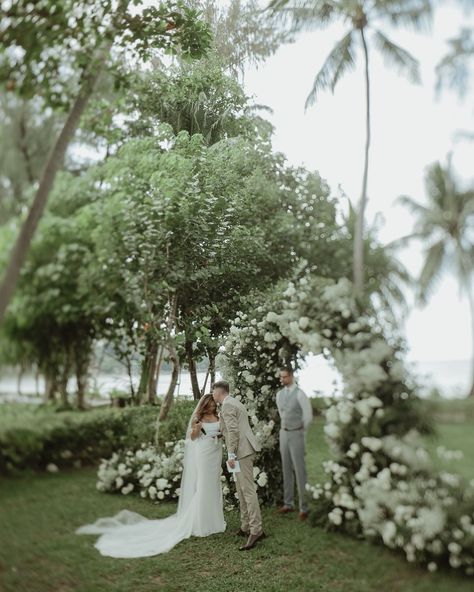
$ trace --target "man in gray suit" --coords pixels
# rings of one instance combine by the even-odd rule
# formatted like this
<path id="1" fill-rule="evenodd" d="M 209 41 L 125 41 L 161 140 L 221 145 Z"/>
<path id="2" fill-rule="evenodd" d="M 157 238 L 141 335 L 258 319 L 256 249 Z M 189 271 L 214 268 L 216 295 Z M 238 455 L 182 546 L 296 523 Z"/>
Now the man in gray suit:
<path id="1" fill-rule="evenodd" d="M 220 414 L 221 431 L 225 439 L 228 453 L 228 464 L 233 468 L 237 459 L 240 465 L 240 472 L 235 473 L 237 491 L 240 505 L 241 526 L 236 535 L 248 537 L 246 544 L 240 547 L 240 550 L 250 550 L 261 540 L 265 537 L 262 527 L 261 514 L 253 474 L 253 462 L 255 453 L 262 450 L 252 431 L 248 419 L 248 414 L 244 405 L 238 400 L 229 395 L 229 384 L 224 381 L 218 381 L 213 386 L 213 395 L 215 402 L 221 405 Z"/>
<path id="2" fill-rule="evenodd" d="M 311 405 L 307 396 L 294 381 L 293 368 L 285 367 L 280 370 L 280 381 L 283 387 L 276 395 L 276 401 L 281 421 L 280 438 L 280 451 L 282 462 L 284 489 L 284 504 L 278 511 L 284 514 L 294 510 L 294 494 L 295 474 L 297 484 L 299 500 L 299 519 L 303 521 L 308 517 L 308 508 L 306 494 L 307 475 L 305 461 L 305 435 L 313 416 Z"/>

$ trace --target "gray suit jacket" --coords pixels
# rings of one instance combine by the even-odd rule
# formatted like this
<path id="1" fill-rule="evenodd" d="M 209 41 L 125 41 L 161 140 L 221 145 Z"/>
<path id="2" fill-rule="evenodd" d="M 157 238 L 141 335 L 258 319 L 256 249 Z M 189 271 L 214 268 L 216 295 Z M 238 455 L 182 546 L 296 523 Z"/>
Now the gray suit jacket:
<path id="1" fill-rule="evenodd" d="M 228 395 L 221 406 L 220 419 L 220 423 L 221 431 L 225 439 L 227 449 L 229 454 L 234 453 L 237 459 L 243 458 L 261 450 L 261 448 L 256 438 L 251 429 L 246 408 L 240 401 Z"/>

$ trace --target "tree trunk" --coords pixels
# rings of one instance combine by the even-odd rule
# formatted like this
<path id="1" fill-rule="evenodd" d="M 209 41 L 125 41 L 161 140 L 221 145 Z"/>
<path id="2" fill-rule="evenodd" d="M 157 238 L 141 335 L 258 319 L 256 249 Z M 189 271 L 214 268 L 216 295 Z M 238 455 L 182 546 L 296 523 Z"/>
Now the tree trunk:
<path id="1" fill-rule="evenodd" d="M 179 358 L 173 344 L 170 349 L 170 359 L 173 365 L 171 380 L 169 387 L 161 406 L 158 418 L 156 422 L 155 435 L 155 444 L 158 445 L 158 438 L 160 423 L 166 419 L 174 399 L 174 394 L 178 380 L 180 371 L 180 365 Z"/>
<path id="2" fill-rule="evenodd" d="M 164 346 L 160 344 L 159 351 L 159 352 L 155 368 L 154 379 L 154 402 L 156 401 L 157 395 L 157 386 L 159 379 L 163 359 L 164 351 Z"/>
<path id="3" fill-rule="evenodd" d="M 38 365 L 36 365 L 35 376 L 35 393 L 38 398 L 40 396 L 39 389 L 39 388 L 40 369 Z"/>
<path id="4" fill-rule="evenodd" d="M 18 370 L 17 381 L 17 394 L 21 396 L 22 395 L 21 388 L 21 383 L 25 370 L 24 364 L 22 363 L 21 362 Z"/>
<path id="5" fill-rule="evenodd" d="M 26 258 L 29 247 L 41 217 L 43 213 L 57 173 L 62 165 L 66 151 L 78 127 L 81 118 L 110 50 L 111 41 L 100 52 L 96 60 L 92 60 L 89 68 L 85 71 L 80 91 L 74 102 L 61 132 L 51 152 L 42 175 L 38 188 L 26 218 L 21 228 L 15 244 L 9 258 L 8 264 L 0 286 L 0 325 L 2 324 L 5 313 L 13 295 L 20 275 L 21 268 Z"/>
<path id="6" fill-rule="evenodd" d="M 162 403 L 156 423 L 155 432 L 155 444 L 158 444 L 158 437 L 160 424 L 167 416 L 173 402 L 175 389 L 178 382 L 180 371 L 180 364 L 179 357 L 171 333 L 176 321 L 176 314 L 178 298 L 175 292 L 170 303 L 170 311 L 167 324 L 167 333 L 169 358 L 173 365 L 171 380 L 168 390 Z"/>
<path id="7" fill-rule="evenodd" d="M 126 361 L 127 374 L 129 379 L 130 390 L 131 396 L 132 404 L 136 404 L 137 402 L 137 397 L 133 383 L 132 365 L 132 361 L 130 356 L 127 356 Z"/>
<path id="8" fill-rule="evenodd" d="M 364 33 L 364 29 L 360 29 L 365 61 L 366 110 L 366 138 L 364 167 L 361 196 L 358 208 L 354 234 L 353 255 L 353 276 L 355 291 L 358 296 L 362 295 L 364 287 L 364 227 L 365 211 L 367 203 L 368 170 L 369 164 L 370 134 L 370 89 L 369 66 L 369 58 L 367 45 Z"/>
<path id="9" fill-rule="evenodd" d="M 199 400 L 201 396 L 201 392 L 199 386 L 196 364 L 194 358 L 193 345 L 191 341 L 186 341 L 185 346 L 186 355 L 188 364 L 191 381 L 193 396 L 194 400 Z"/>
<path id="10" fill-rule="evenodd" d="M 141 366 L 141 372 L 139 384 L 137 392 L 137 403 L 141 404 L 146 402 L 146 396 L 147 386 L 149 382 L 150 362 L 150 358 L 152 355 L 151 344 L 148 340 L 147 346 Z"/>
<path id="11" fill-rule="evenodd" d="M 470 390 L 468 394 L 469 397 L 474 397 L 474 296 L 470 281 L 471 275 L 468 270 L 467 283 L 467 292 L 470 309 L 471 317 L 471 323 L 472 345 L 471 370 L 471 383 Z"/>
<path id="12" fill-rule="evenodd" d="M 91 358 L 92 344 L 88 344 L 82 343 L 76 350 L 75 360 L 76 380 L 77 393 L 76 394 L 76 405 L 78 409 L 86 409 L 85 398 L 89 376 L 89 369 Z"/>
<path id="13" fill-rule="evenodd" d="M 149 404 L 156 404 L 156 383 L 155 379 L 156 375 L 157 360 L 158 354 L 158 346 L 156 342 L 153 342 L 152 349 L 149 361 L 148 379 L 147 383 L 146 392 L 146 402 Z"/>
<path id="14" fill-rule="evenodd" d="M 210 379 L 211 380 L 210 385 L 212 389 L 212 385 L 216 382 L 216 369 L 215 365 L 216 357 L 216 353 L 214 352 L 208 352 L 209 361 Z"/>
<path id="15" fill-rule="evenodd" d="M 46 367 L 44 372 L 45 380 L 44 403 L 52 402 L 56 402 L 56 396 L 58 389 L 57 370 L 51 366 Z"/>
<path id="16" fill-rule="evenodd" d="M 59 393 L 62 406 L 65 408 L 69 407 L 68 392 L 67 388 L 68 386 L 68 382 L 71 370 L 71 355 L 69 349 L 66 352 L 59 383 Z"/>

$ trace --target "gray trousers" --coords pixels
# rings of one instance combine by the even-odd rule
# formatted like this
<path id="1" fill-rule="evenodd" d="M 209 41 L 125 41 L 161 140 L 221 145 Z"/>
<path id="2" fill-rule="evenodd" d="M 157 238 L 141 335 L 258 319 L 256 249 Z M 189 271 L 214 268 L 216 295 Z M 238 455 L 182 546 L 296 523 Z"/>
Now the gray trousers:
<path id="1" fill-rule="evenodd" d="M 294 495 L 295 475 L 297 484 L 299 499 L 299 510 L 302 512 L 308 512 L 308 506 L 306 496 L 306 491 L 307 475 L 305 461 L 305 437 L 304 430 L 288 431 L 280 429 L 280 450 L 282 462 L 284 490 L 284 505 L 287 507 L 294 507 Z"/>

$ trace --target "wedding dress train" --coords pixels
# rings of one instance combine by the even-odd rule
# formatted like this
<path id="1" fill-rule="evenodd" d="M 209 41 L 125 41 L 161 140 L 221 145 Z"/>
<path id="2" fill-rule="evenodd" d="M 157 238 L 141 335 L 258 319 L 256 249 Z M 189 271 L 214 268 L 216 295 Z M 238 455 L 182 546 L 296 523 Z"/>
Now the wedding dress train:
<path id="1" fill-rule="evenodd" d="M 219 430 L 219 422 L 205 423 L 206 435 L 202 435 L 194 441 L 187 439 L 185 449 L 181 487 L 177 513 L 163 519 L 150 520 L 134 512 L 124 510 L 112 517 L 102 518 L 91 524 L 80 527 L 76 532 L 80 534 L 101 534 L 95 545 L 102 555 L 119 558 L 147 557 L 167 552 L 181 541 L 192 536 L 202 537 L 225 531 L 226 526 L 223 513 L 223 501 L 221 481 L 222 443 L 215 436 Z"/>

